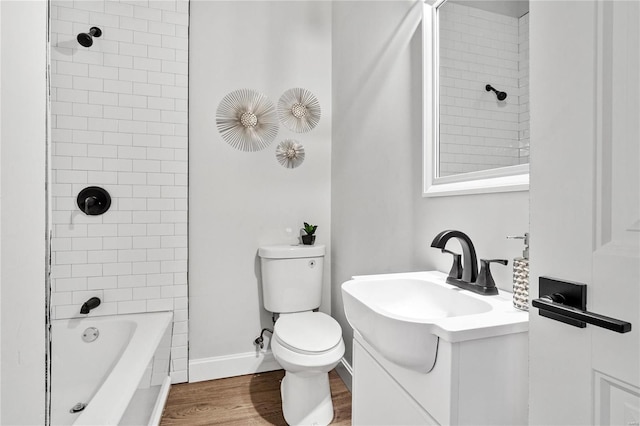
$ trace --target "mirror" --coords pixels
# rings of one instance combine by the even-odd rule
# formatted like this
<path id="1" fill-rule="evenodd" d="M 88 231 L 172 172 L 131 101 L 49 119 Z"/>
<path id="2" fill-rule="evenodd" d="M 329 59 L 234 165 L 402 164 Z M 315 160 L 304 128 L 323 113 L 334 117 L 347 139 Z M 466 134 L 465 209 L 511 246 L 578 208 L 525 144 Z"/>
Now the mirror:
<path id="1" fill-rule="evenodd" d="M 529 137 L 529 28 L 528 1 L 443 0 L 426 6 L 423 20 L 425 73 L 425 197 L 466 193 L 516 191 L 528 189 Z"/>

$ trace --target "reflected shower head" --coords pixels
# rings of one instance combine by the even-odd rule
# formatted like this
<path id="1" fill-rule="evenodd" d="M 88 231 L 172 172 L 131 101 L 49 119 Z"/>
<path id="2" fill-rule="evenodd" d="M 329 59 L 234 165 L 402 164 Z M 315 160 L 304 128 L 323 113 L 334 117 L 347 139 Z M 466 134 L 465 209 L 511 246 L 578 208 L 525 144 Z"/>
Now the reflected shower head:
<path id="1" fill-rule="evenodd" d="M 81 33 L 77 35 L 77 40 L 82 46 L 87 47 L 92 46 L 93 42 L 93 37 L 99 37 L 103 34 L 99 27 L 91 27 L 89 33 Z"/>
<path id="2" fill-rule="evenodd" d="M 505 92 L 499 91 L 494 88 L 489 84 L 488 83 L 485 87 L 486 92 L 487 91 L 491 91 L 495 92 L 496 95 L 498 100 L 500 101 L 504 101 L 507 97 L 507 93 Z"/>

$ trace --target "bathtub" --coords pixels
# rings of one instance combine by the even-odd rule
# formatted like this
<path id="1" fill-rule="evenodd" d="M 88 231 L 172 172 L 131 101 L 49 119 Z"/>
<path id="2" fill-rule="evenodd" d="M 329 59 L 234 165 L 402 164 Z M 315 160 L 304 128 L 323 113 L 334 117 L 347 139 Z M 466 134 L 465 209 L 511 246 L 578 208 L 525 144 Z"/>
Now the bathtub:
<path id="1" fill-rule="evenodd" d="M 51 325 L 52 353 L 51 358 L 51 400 L 50 409 L 52 425 L 158 425 L 170 385 L 169 374 L 172 312 L 156 312 L 139 314 L 52 320 Z M 85 408 L 75 413 L 69 412 L 77 404 L 86 404 Z"/>

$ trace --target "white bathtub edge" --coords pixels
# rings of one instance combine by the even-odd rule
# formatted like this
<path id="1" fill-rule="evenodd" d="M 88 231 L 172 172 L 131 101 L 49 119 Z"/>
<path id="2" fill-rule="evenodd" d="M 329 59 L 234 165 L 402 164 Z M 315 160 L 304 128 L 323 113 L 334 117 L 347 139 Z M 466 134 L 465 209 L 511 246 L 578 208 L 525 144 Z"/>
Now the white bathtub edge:
<path id="1" fill-rule="evenodd" d="M 190 360 L 189 365 L 189 382 L 191 383 L 256 373 L 282 369 L 273 356 L 270 350 L 263 352 L 248 352 L 216 357 L 203 358 Z"/>
<path id="2" fill-rule="evenodd" d="M 160 391 L 151 415 L 148 426 L 159 426 L 163 412 L 169 393 L 171 386 L 171 377 L 167 376 L 164 380 Z"/>
<path id="3" fill-rule="evenodd" d="M 130 401 L 144 373 L 146 367 L 153 356 L 158 345 L 171 321 L 173 316 L 173 312 L 156 312 L 143 314 L 130 314 L 126 316 L 137 316 L 139 321 L 131 341 L 105 381 L 84 410 L 74 423 L 78 425 L 109 425 L 118 424 Z M 162 330 L 155 324 L 151 317 L 162 318 Z M 145 336 L 145 339 L 139 339 L 140 335 Z"/>

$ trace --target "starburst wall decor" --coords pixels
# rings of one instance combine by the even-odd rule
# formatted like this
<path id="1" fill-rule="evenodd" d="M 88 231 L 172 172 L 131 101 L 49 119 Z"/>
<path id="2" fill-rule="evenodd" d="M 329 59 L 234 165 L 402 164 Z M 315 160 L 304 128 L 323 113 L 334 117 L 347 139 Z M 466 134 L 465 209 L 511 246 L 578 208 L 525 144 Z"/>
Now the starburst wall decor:
<path id="1" fill-rule="evenodd" d="M 226 95 L 219 104 L 216 115 L 216 122 L 218 130 L 225 141 L 238 150 L 250 152 L 262 150 L 271 144 L 278 132 L 277 114 L 273 103 L 263 94 L 251 89 L 239 89 Z"/>
<path id="2" fill-rule="evenodd" d="M 313 129 L 319 122 L 321 115 L 321 110 L 320 105 L 316 97 L 308 90 L 301 88 L 293 88 L 286 91 L 280 98 L 278 104 L 278 115 L 282 124 L 290 130 L 297 133 L 307 132 Z"/>
<path id="3" fill-rule="evenodd" d="M 288 139 L 281 142 L 276 149 L 276 157 L 279 163 L 284 167 L 293 169 L 301 165 L 305 157 L 305 152 L 302 144 L 295 140 Z"/>

